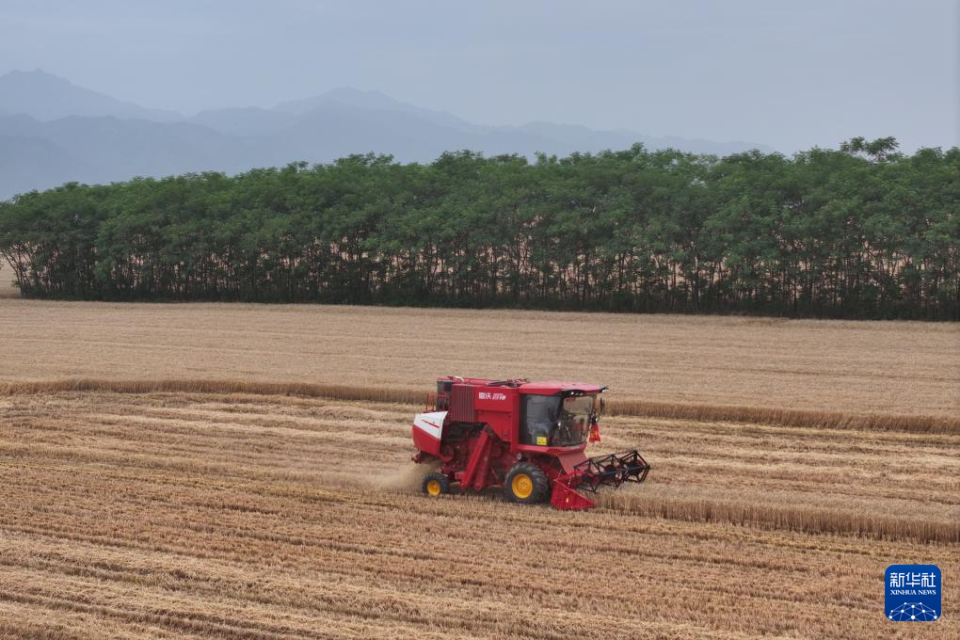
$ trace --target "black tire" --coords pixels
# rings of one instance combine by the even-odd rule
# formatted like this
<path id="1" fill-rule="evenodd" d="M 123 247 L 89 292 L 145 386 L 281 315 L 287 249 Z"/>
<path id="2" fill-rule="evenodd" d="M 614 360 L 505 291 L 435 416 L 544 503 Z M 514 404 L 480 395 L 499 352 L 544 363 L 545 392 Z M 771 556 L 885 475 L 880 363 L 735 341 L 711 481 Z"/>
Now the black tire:
<path id="1" fill-rule="evenodd" d="M 550 484 L 544 472 L 535 464 L 528 462 L 522 462 L 515 465 L 510 471 L 505 480 L 503 490 L 507 500 L 521 504 L 534 504 L 544 502 L 550 497 Z"/>
<path id="2" fill-rule="evenodd" d="M 450 484 L 449 480 L 445 474 L 438 472 L 433 472 L 426 475 L 423 479 L 421 489 L 424 494 L 433 497 L 437 497 L 441 495 L 450 493 Z"/>

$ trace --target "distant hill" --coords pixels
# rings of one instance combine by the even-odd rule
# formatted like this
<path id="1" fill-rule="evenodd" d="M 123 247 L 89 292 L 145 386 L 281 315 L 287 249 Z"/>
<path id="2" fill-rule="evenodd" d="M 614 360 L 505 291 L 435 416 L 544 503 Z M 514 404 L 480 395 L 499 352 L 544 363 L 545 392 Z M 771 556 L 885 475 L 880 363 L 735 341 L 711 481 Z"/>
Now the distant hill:
<path id="1" fill-rule="evenodd" d="M 200 112 L 189 120 L 192 123 L 201 125 L 229 135 L 261 137 L 276 134 L 288 127 L 297 119 L 294 114 L 254 107 L 246 108 L 229 108 L 217 110 L 208 110 Z"/>
<path id="2" fill-rule="evenodd" d="M 194 171 L 216 170 L 231 172 L 243 171 L 257 164 L 263 156 L 244 139 L 224 135 L 205 127 L 187 123 L 161 123 L 142 120 L 127 120 L 114 117 L 86 117 L 72 116 L 44 123 L 23 115 L 0 117 L 0 197 L 8 197 L 24 191 L 47 188 L 71 181 L 102 183 L 126 179 L 137 176 L 159 176 Z"/>
<path id="3" fill-rule="evenodd" d="M 0 113 L 29 115 L 41 121 L 46 121 L 71 116 L 112 116 L 120 118 L 137 118 L 165 122 L 180 120 L 182 116 L 176 112 L 142 107 L 132 103 L 122 101 L 73 84 L 66 80 L 38 69 L 31 72 L 12 71 L 0 77 Z"/>
<path id="4" fill-rule="evenodd" d="M 608 149 L 625 149 L 640 140 L 649 149 L 673 148 L 684 152 L 706 154 L 725 155 L 756 149 L 771 153 L 773 149 L 765 145 L 739 141 L 719 142 L 709 140 L 651 136 L 623 129 L 615 130 L 594 130 L 581 125 L 560 124 L 544 122 L 533 122 L 512 129 L 512 130 L 537 135 L 543 138 L 557 141 L 567 148 L 584 151 Z"/>
<path id="5" fill-rule="evenodd" d="M 476 133 L 488 132 L 494 128 L 471 123 L 450 113 L 425 108 L 398 101 L 379 91 L 364 91 L 346 87 L 341 87 L 314 97 L 280 103 L 274 107 L 274 111 L 303 115 L 333 103 L 363 109 L 403 113 L 407 115 L 417 117 L 437 125 L 465 132 Z"/>
<path id="6" fill-rule="evenodd" d="M 47 140 L 15 135 L 0 135 L 0 197 L 8 197 L 20 192 L 50 187 L 72 180 L 83 180 L 85 172 L 83 163 L 60 146 Z"/>
<path id="7" fill-rule="evenodd" d="M 430 162 L 445 151 L 469 149 L 492 155 L 516 153 L 532 158 L 537 152 L 557 155 L 626 148 L 638 141 L 653 149 L 671 147 L 690 152 L 724 154 L 756 148 L 770 152 L 766 146 L 749 143 L 650 137 L 626 130 L 600 131 L 577 125 L 536 122 L 514 127 L 497 127 L 475 124 L 451 114 L 397 101 L 382 92 L 340 88 L 313 97 L 281 103 L 270 109 L 254 107 L 207 110 L 186 119 L 175 112 L 146 108 L 80 87 L 39 70 L 31 72 L 14 71 L 0 77 L 0 199 L 34 189 L 50 188 L 67 181 L 110 182 L 141 176 L 155 176 L 204 171 L 240 172 L 256 167 L 284 165 L 292 161 L 325 162 L 354 153 L 389 153 L 401 162 Z"/>

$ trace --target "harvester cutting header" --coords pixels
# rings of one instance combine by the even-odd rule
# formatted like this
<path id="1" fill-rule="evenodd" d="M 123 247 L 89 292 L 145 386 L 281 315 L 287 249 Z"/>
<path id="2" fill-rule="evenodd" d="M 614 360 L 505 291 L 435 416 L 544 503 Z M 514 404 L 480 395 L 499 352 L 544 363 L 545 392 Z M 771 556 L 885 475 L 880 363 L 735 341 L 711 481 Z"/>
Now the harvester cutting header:
<path id="1" fill-rule="evenodd" d="M 413 460 L 418 463 L 439 462 L 439 469 L 423 477 L 422 490 L 428 495 L 435 496 L 450 492 L 455 483 L 462 490 L 480 491 L 492 486 L 502 486 L 507 500 L 527 504 L 550 501 L 553 506 L 563 510 L 592 508 L 596 504 L 579 490 L 595 492 L 602 486 L 617 487 L 626 482 L 644 482 L 650 467 L 637 451 L 589 458 L 584 453 L 589 442 L 600 442 L 599 417 L 604 405 L 601 395 L 608 387 L 576 382 L 531 382 L 525 379 L 493 380 L 451 376 L 437 379 L 437 394 L 430 400 L 432 411 L 416 415 L 412 430 L 413 442 L 418 451 Z"/>

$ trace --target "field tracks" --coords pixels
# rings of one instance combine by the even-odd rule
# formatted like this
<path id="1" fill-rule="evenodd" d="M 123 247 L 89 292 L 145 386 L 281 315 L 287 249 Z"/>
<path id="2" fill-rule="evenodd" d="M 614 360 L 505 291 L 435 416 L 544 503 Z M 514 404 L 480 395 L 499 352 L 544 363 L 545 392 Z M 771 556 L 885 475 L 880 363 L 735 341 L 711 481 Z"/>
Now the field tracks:
<path id="1" fill-rule="evenodd" d="M 960 416 L 900 415 L 769 408 L 765 407 L 670 403 L 612 399 L 608 401 L 608 415 L 708 421 L 734 422 L 820 429 L 867 430 L 954 435 L 960 435 Z M 17 395 L 68 391 L 132 393 L 176 392 L 185 393 L 240 393 L 258 395 L 282 395 L 333 400 L 383 402 L 417 405 L 423 405 L 427 396 L 425 392 L 402 387 L 391 387 L 306 383 L 259 382 L 176 379 L 146 380 L 124 380 L 77 378 L 65 378 L 60 380 L 0 383 L 0 395 Z"/>

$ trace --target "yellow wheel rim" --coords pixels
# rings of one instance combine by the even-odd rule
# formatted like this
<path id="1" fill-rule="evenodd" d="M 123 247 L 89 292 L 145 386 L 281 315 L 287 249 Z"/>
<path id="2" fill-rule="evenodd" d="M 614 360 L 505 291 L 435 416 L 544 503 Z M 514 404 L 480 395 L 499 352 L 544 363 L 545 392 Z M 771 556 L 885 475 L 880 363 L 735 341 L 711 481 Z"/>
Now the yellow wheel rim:
<path id="1" fill-rule="evenodd" d="M 441 483 L 437 480 L 433 479 L 433 480 L 428 481 L 426 488 L 427 488 L 427 493 L 432 496 L 436 496 L 441 495 L 442 489 Z"/>
<path id="2" fill-rule="evenodd" d="M 517 474 L 512 481 L 512 491 L 515 496 L 520 499 L 526 499 L 532 495 L 534 487 L 533 483 L 530 477 L 525 474 Z"/>

